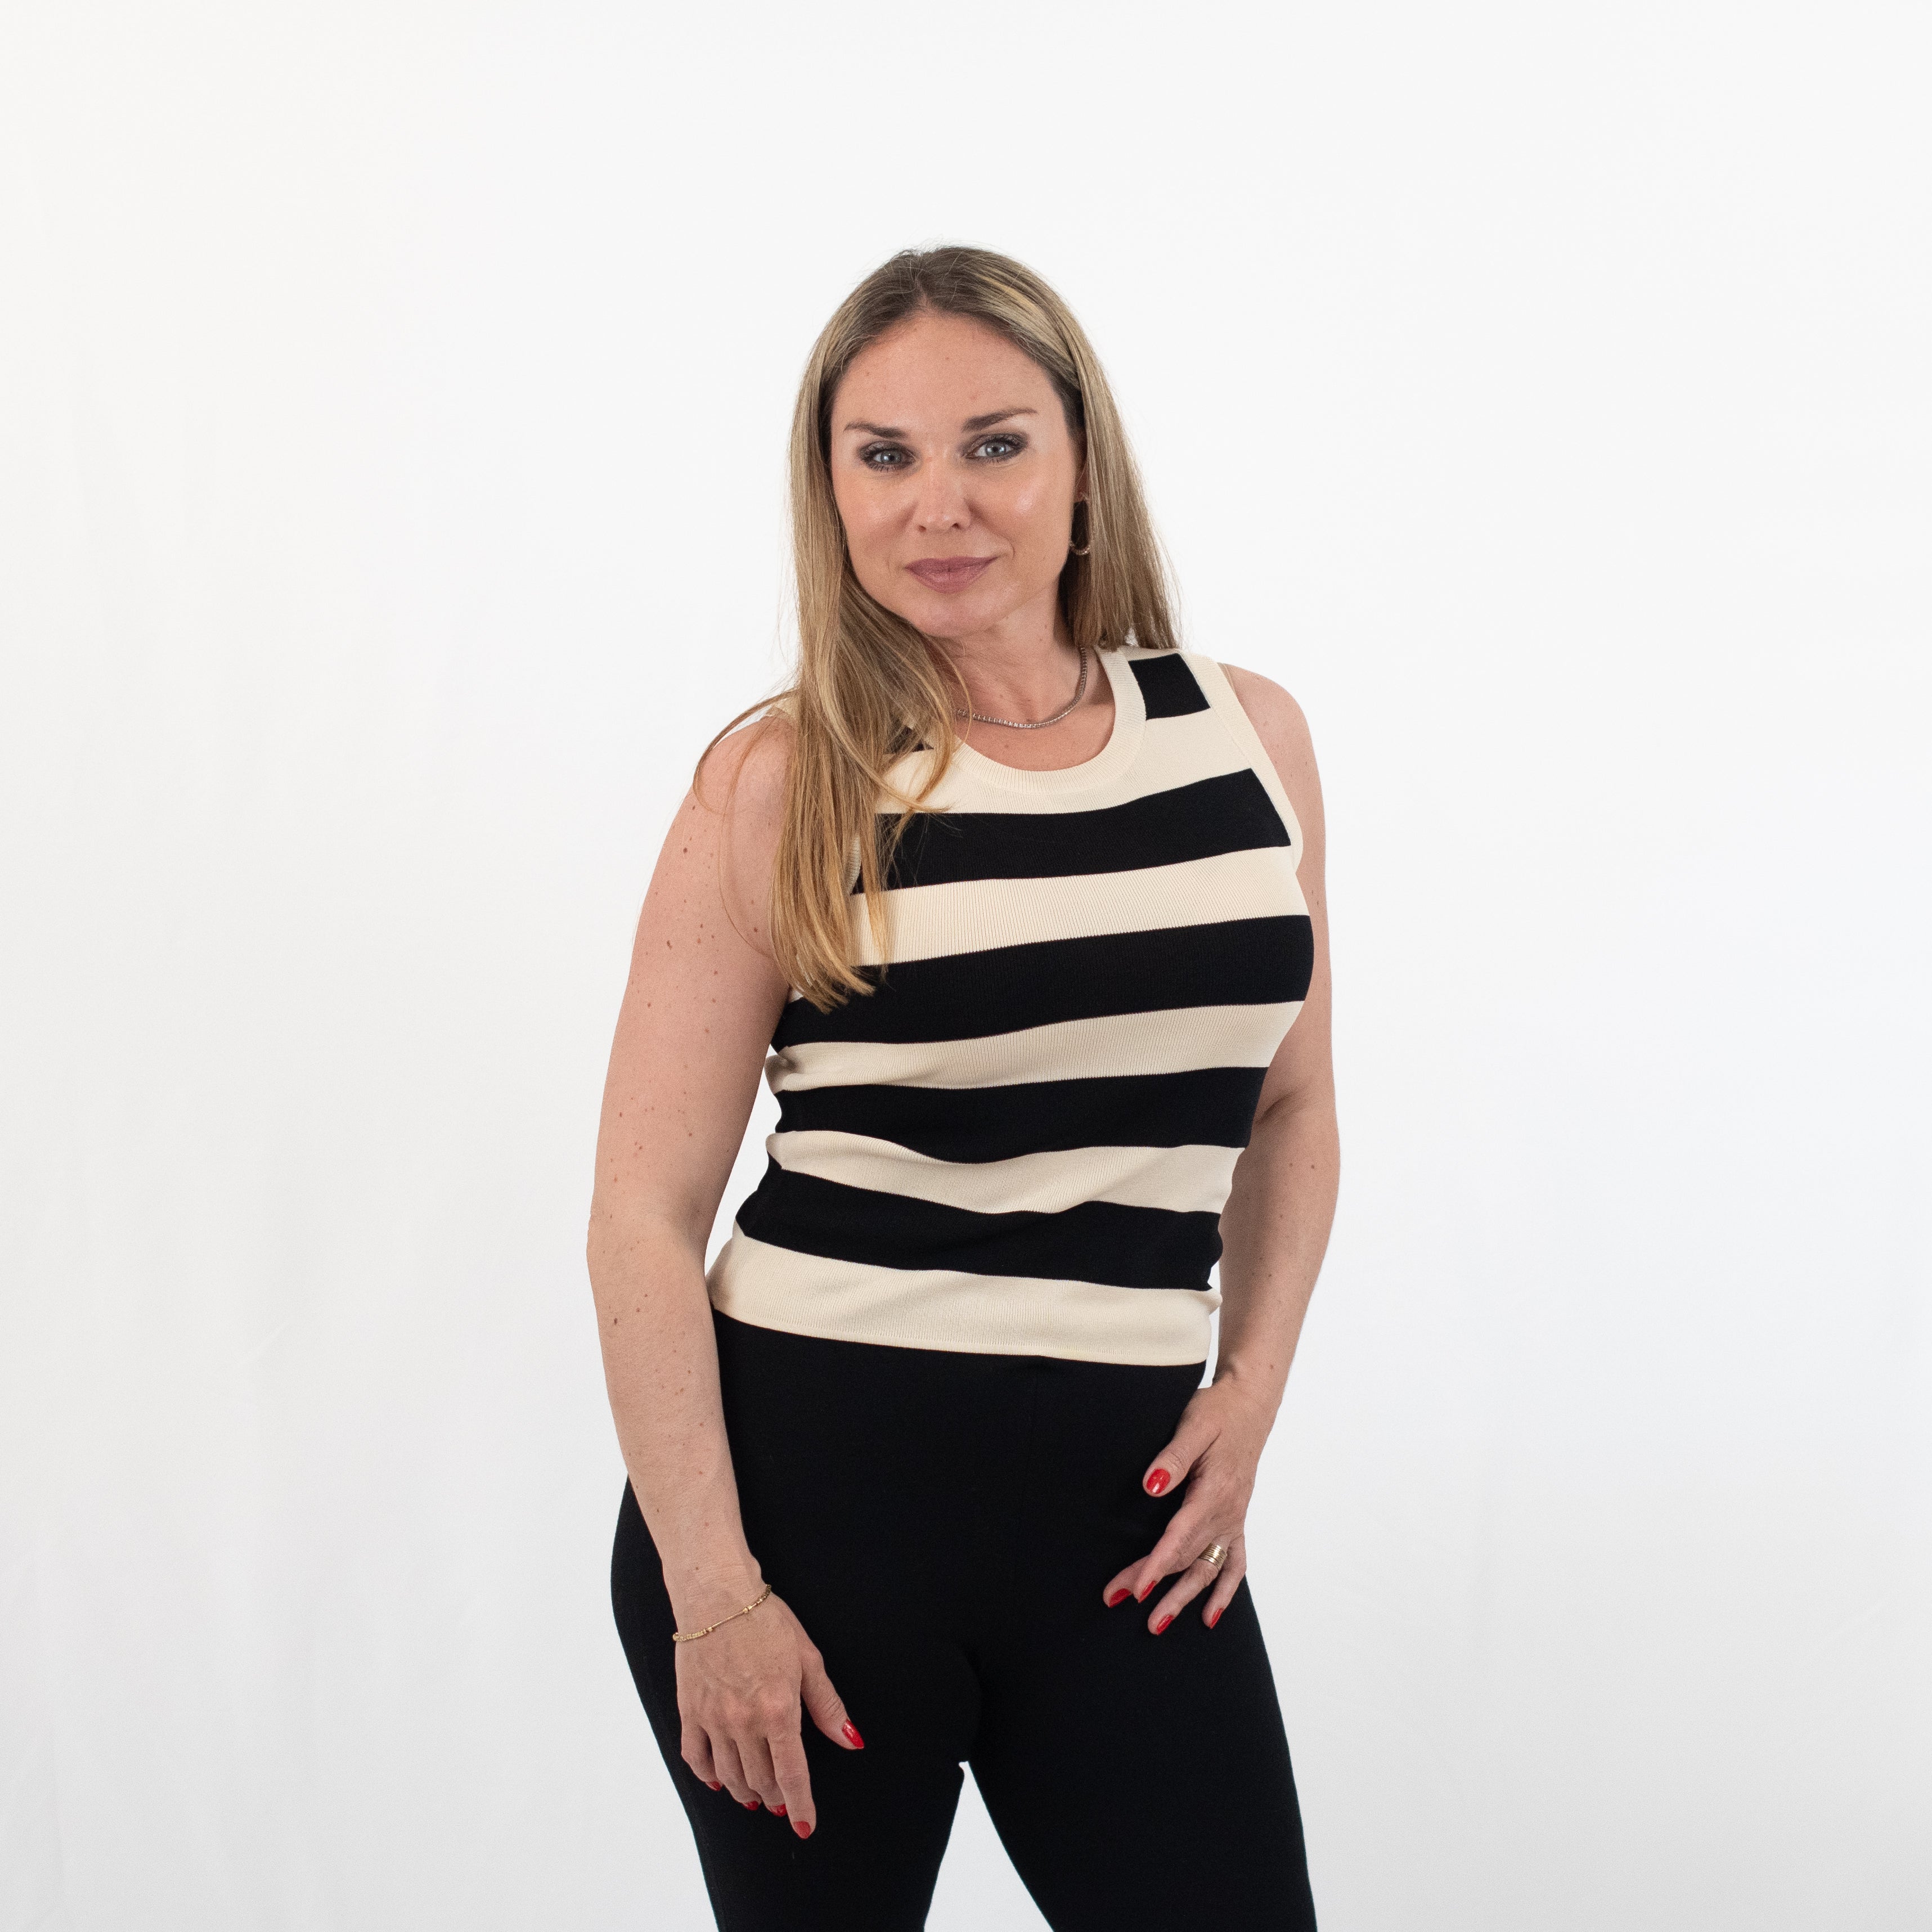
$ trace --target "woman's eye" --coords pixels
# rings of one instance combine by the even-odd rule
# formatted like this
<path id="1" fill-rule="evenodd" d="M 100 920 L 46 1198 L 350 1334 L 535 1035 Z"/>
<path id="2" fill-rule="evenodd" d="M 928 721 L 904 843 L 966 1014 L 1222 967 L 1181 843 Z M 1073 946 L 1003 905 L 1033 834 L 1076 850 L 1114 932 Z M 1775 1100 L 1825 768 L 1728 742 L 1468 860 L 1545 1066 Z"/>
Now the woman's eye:
<path id="1" fill-rule="evenodd" d="M 862 452 L 861 460 L 867 466 L 880 469 L 902 466 L 908 453 L 902 448 L 891 446 L 872 446 Z"/>
<path id="2" fill-rule="evenodd" d="M 1002 460 L 1017 453 L 1024 446 L 1022 440 L 1015 436 L 997 436 L 986 440 L 976 446 L 976 454 L 996 460 Z"/>

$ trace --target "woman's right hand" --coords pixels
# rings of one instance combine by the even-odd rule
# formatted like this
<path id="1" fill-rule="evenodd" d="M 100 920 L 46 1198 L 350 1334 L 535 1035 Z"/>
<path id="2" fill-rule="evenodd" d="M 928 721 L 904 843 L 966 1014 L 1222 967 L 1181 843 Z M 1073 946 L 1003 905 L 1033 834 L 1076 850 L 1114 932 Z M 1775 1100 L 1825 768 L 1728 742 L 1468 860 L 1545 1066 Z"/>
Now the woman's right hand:
<path id="1" fill-rule="evenodd" d="M 786 1819 L 801 1839 L 810 1837 L 818 1822 L 801 1732 L 801 1708 L 828 1738 L 846 1750 L 862 1750 L 864 1742 L 825 1671 L 822 1656 L 788 1605 L 776 1593 L 748 1614 L 734 1617 L 706 1636 L 676 1645 L 676 1668 L 683 1760 L 712 1790 L 724 1790 L 748 1809 L 763 1806 Z"/>

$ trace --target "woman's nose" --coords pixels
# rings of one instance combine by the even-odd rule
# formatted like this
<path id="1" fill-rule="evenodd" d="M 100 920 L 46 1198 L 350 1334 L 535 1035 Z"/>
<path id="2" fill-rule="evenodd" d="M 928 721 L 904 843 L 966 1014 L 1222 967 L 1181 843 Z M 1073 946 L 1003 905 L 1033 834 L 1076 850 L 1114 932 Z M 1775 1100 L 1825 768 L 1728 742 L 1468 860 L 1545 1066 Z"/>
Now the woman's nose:
<path id="1" fill-rule="evenodd" d="M 962 479 L 950 466 L 942 462 L 928 465 L 920 478 L 920 495 L 915 507 L 916 520 L 922 530 L 943 530 L 962 527 L 971 520 Z"/>

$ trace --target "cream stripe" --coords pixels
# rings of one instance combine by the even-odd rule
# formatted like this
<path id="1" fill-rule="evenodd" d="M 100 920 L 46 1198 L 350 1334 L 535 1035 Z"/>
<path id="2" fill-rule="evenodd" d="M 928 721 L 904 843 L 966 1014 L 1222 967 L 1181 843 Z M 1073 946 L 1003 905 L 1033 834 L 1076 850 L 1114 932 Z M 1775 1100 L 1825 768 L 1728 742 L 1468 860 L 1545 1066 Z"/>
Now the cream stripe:
<path id="1" fill-rule="evenodd" d="M 1128 872 L 1028 879 L 999 878 L 899 889 L 886 895 L 889 959 L 896 962 L 960 956 L 999 947 L 1306 912 L 1292 849 L 1271 846 Z M 862 898 L 848 901 L 854 957 L 861 964 L 879 963 Z"/>
<path id="2" fill-rule="evenodd" d="M 982 778 L 973 767 L 956 761 L 928 802 L 935 806 L 1004 813 L 1056 814 L 1101 809 L 1247 767 L 1249 761 L 1211 709 L 1145 723 L 1138 756 L 1120 774 L 1072 790 L 1034 792 L 1012 790 Z M 900 760 L 888 775 L 892 782 L 915 796 L 932 754 L 916 752 Z"/>
<path id="3" fill-rule="evenodd" d="M 944 1161 L 882 1139 L 827 1130 L 775 1132 L 766 1139 L 766 1151 L 785 1170 L 847 1185 L 985 1214 L 1020 1212 L 1058 1213 L 1089 1200 L 1181 1212 L 1220 1213 L 1228 1196 L 1240 1149 L 1196 1144 L 1174 1148 L 1094 1146 L 1037 1153 L 980 1163 Z"/>
<path id="4" fill-rule="evenodd" d="M 1268 1066 L 1300 1010 L 1300 1002 L 1170 1009 L 1074 1020 L 964 1040 L 902 1042 L 823 1041 L 800 1043 L 767 1058 L 765 1077 L 774 1093 L 836 1085 L 896 1085 L 953 1089 L 1114 1076 L 1150 1076 L 1219 1067 Z"/>
<path id="5" fill-rule="evenodd" d="M 1218 1290 L 1131 1288 L 1067 1280 L 974 1275 L 952 1270 L 902 1270 L 819 1257 L 758 1242 L 736 1231 L 713 1263 L 708 1278 L 712 1304 L 728 1316 L 756 1325 L 830 1340 L 965 1352 L 1048 1355 L 1073 1360 L 1171 1366 L 1205 1362 L 1209 1342 L 1209 1314 L 1220 1302 Z"/>

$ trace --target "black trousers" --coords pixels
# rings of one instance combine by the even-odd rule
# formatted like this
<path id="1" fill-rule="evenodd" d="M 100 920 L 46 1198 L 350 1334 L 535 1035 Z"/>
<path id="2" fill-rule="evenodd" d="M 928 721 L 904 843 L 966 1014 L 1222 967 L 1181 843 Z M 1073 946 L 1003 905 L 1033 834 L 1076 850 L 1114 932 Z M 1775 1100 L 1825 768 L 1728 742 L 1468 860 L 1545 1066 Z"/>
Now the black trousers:
<path id="1" fill-rule="evenodd" d="M 803 1722 L 819 1824 L 811 1840 L 703 1785 L 680 1760 L 670 1609 L 656 1552 L 628 1484 L 617 1522 L 611 1582 L 617 1624 L 641 1699 L 689 1818 L 722 1932 L 910 1932 L 923 1925 L 968 1762 L 1017 1871 L 1055 1932 L 1208 1917 L 1244 1932 L 1307 1932 L 1315 1924 L 1291 1761 L 1260 1628 L 1246 1582 L 1212 1631 L 1192 1605 L 1158 1638 L 1148 1630 L 1148 1605 L 1103 1606 L 1102 1586 L 1152 1546 L 1180 1499 L 1147 1497 L 1139 1482 L 1200 1381 L 1200 1367 L 1152 1368 L 902 1348 L 822 1340 L 754 1328 L 716 1317 L 724 1406 L 749 1546 L 820 1649 L 866 1748 L 844 1751 Z"/>

